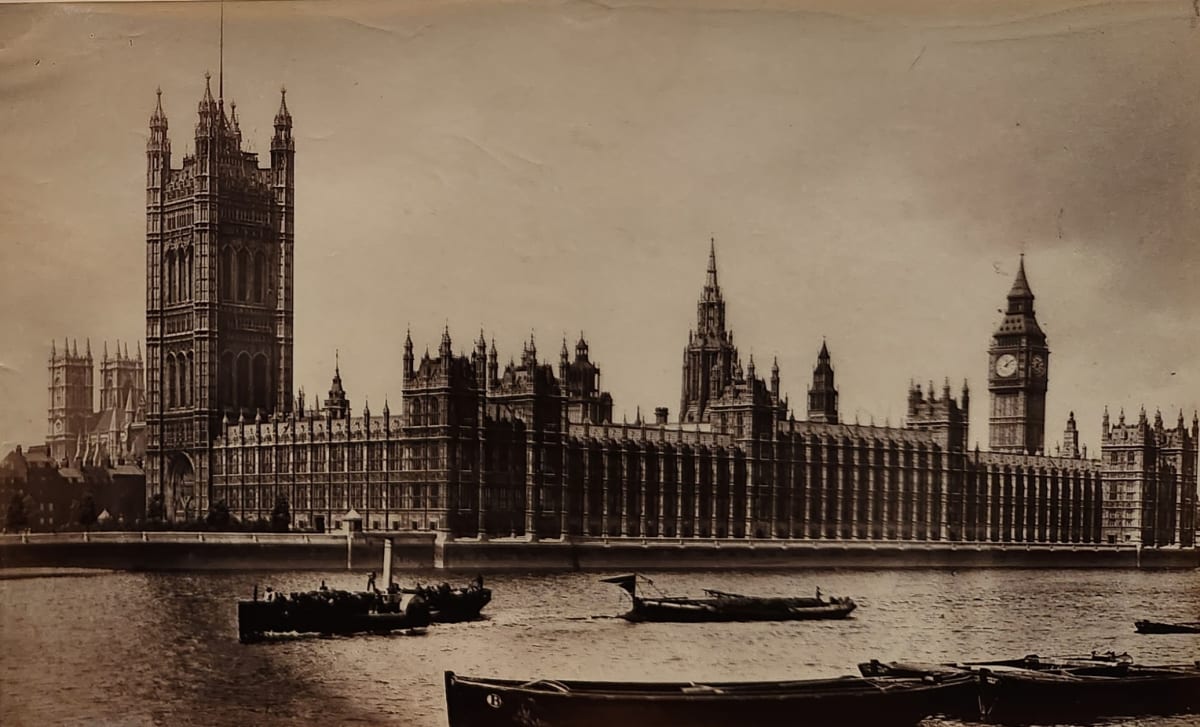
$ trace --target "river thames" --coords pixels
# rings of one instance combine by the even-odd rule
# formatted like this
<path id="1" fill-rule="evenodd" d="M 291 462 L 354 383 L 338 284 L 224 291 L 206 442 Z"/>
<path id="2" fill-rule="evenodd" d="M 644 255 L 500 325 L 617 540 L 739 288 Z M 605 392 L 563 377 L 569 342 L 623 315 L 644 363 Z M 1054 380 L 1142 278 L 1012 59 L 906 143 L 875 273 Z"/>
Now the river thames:
<path id="1" fill-rule="evenodd" d="M 593 573 L 488 575 L 494 598 L 481 622 L 431 626 L 424 635 L 294 638 L 249 646 L 237 642 L 235 600 L 249 596 L 255 583 L 285 591 L 308 590 L 324 579 L 330 587 L 362 589 L 366 573 L 132 573 L 0 581 L 0 721 L 7 725 L 215 725 L 372 724 L 445 726 L 442 672 L 517 678 L 665 680 L 780 680 L 855 674 L 857 663 L 874 658 L 942 661 L 1088 653 L 1093 650 L 1128 652 L 1141 662 L 1189 662 L 1200 657 L 1200 635 L 1137 636 L 1132 621 L 1144 617 L 1167 621 L 1200 619 L 1200 571 L 1087 570 L 891 570 L 869 571 L 805 570 L 788 572 L 725 571 L 646 573 L 664 593 L 699 595 L 703 587 L 760 595 L 823 594 L 852 596 L 861 607 L 848 621 L 723 624 L 631 624 L 613 617 L 629 607 L 625 594 Z M 466 582 L 474 573 L 399 572 L 398 583 Z M 1197 716 L 1138 719 L 1142 727 L 1179 727 L 1197 724 Z M 958 722 L 927 720 L 928 725 L 962 725 Z"/>

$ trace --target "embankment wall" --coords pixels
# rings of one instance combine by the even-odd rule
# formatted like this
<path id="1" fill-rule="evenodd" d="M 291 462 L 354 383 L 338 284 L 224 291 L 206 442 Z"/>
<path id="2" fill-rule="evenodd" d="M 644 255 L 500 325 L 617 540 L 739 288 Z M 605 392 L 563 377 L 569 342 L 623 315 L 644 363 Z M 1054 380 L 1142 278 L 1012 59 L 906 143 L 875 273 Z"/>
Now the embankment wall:
<path id="1" fill-rule="evenodd" d="M 1195 549 L 1139 549 L 1131 546 L 1043 544 L 970 544 L 931 542 L 793 541 L 765 540 L 624 540 L 593 538 L 570 541 L 474 540 L 440 540 L 432 533 L 391 533 L 394 569 L 444 569 L 469 571 L 556 570 L 607 570 L 849 568 L 1200 568 L 1200 552 Z M 356 535 L 348 541 L 346 534 L 152 533 L 33 534 L 0 536 L 0 568 L 63 567 L 129 570 L 314 570 L 371 569 L 379 567 L 383 534 Z"/>

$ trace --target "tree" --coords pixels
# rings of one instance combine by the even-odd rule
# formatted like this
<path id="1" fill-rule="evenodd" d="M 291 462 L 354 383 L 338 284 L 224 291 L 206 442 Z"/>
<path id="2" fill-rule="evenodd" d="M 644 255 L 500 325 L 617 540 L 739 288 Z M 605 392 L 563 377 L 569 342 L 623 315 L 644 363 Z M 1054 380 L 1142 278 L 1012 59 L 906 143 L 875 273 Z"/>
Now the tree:
<path id="1" fill-rule="evenodd" d="M 161 493 L 156 493 L 151 499 L 148 505 L 147 512 L 147 520 L 151 522 L 162 522 L 165 518 L 165 507 L 163 497 Z"/>
<path id="2" fill-rule="evenodd" d="M 79 524 L 85 527 L 90 527 L 96 523 L 98 516 L 97 508 L 92 493 L 85 493 L 79 506 L 78 519 Z"/>
<path id="3" fill-rule="evenodd" d="M 211 505 L 208 513 L 205 519 L 206 524 L 211 528 L 215 530 L 227 530 L 230 528 L 232 517 L 228 507 L 223 499 Z"/>
<path id="4" fill-rule="evenodd" d="M 8 507 L 5 520 L 5 525 L 7 529 L 18 530 L 27 526 L 28 522 L 28 516 L 25 507 L 24 498 L 22 494 L 18 493 L 13 495 Z"/>
<path id="5" fill-rule="evenodd" d="M 271 516 L 271 529 L 277 532 L 288 532 L 291 520 L 290 513 L 290 507 L 286 497 L 280 496 L 277 500 Z"/>

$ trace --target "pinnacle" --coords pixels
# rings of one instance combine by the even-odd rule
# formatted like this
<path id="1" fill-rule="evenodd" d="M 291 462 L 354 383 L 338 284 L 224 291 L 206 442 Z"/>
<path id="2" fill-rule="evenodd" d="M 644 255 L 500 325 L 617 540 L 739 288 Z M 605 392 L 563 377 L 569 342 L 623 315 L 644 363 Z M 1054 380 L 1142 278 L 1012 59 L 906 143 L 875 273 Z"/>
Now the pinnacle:
<path id="1" fill-rule="evenodd" d="M 1033 294 L 1028 282 L 1026 275 L 1024 263 L 1024 256 L 1022 252 L 1020 259 L 1018 270 L 1011 290 L 1008 295 L 1009 298 L 1032 298 Z"/>

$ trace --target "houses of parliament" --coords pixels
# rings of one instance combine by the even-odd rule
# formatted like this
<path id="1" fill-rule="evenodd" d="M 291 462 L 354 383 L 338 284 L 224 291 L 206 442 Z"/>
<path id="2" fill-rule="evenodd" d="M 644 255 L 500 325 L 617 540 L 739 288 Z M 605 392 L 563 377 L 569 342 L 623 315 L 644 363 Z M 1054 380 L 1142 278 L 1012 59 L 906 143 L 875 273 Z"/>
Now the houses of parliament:
<path id="1" fill-rule="evenodd" d="M 752 358 L 743 363 L 728 326 L 715 249 L 710 247 L 693 329 L 684 336 L 679 409 L 656 408 L 652 419 L 614 423 L 612 397 L 600 387 L 600 369 L 583 337 L 547 356 L 531 337 L 517 358 L 502 367 L 496 345 L 481 334 L 460 354 L 446 329 L 434 353 L 417 356 L 410 336 L 404 341 L 400 411 L 353 410 L 337 366 L 323 402 L 292 394 L 295 147 L 286 96 L 281 96 L 266 166 L 243 147 L 236 110 L 206 83 L 195 124 L 194 151 L 174 166 L 161 95 L 150 119 L 146 161 L 146 325 L 145 465 L 148 498 L 160 498 L 170 520 L 196 519 L 220 501 L 241 519 L 267 518 L 281 497 L 287 500 L 295 529 L 332 529 L 353 512 L 368 530 L 433 530 L 453 538 L 751 538 L 900 540 L 984 543 L 1118 543 L 1195 547 L 1198 418 L 1167 423 L 1160 415 L 1104 416 L 1099 460 L 1081 450 L 1074 415 L 1063 424 L 1062 445 L 1053 455 L 1045 451 L 1050 351 L 1022 260 L 987 352 L 988 451 L 969 448 L 969 387 L 911 385 L 902 426 L 852 425 L 841 420 L 833 354 L 821 344 L 800 420 L 782 396 L 779 366 L 761 372 Z"/>

